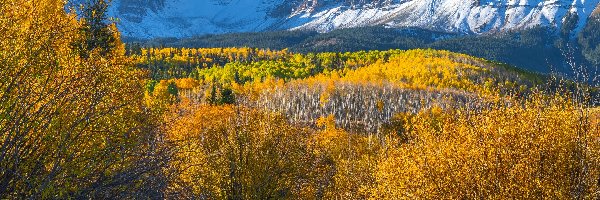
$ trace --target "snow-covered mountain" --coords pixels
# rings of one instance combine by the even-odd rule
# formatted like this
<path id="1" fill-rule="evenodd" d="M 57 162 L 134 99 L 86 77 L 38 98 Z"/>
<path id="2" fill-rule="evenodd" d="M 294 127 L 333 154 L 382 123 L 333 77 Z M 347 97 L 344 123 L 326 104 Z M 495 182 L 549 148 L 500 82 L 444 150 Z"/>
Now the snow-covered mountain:
<path id="1" fill-rule="evenodd" d="M 417 27 L 431 30 L 456 33 L 475 34 L 528 28 L 538 26 L 549 26 L 566 29 L 575 33 L 583 28 L 591 14 L 599 4 L 600 0 L 113 0 L 110 14 L 119 19 L 118 26 L 125 36 L 140 38 L 167 37 L 183 37 L 196 35 L 238 32 L 255 32 L 275 30 L 313 30 L 324 32 L 342 28 L 382 25 L 389 27 Z"/>

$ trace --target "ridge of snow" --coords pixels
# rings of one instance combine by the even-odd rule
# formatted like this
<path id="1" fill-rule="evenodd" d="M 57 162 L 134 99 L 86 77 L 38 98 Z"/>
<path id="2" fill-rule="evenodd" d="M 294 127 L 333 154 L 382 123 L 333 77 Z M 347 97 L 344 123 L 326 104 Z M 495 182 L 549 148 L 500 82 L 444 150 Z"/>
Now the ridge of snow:
<path id="1" fill-rule="evenodd" d="M 350 5 L 343 0 L 304 1 L 301 7 L 292 8 L 281 17 L 272 17 L 271 12 L 282 5 L 283 1 L 294 1 L 299 4 L 302 0 L 185 0 L 164 0 L 164 6 L 156 11 L 149 8 L 142 9 L 143 13 L 133 13 L 122 12 L 117 9 L 122 1 L 144 1 L 142 0 L 114 0 L 111 14 L 122 20 L 117 24 L 125 36 L 141 38 L 166 37 L 183 37 L 206 34 L 215 34 L 237 32 L 256 32 L 270 30 L 314 30 L 320 32 L 328 32 L 336 29 L 380 25 L 393 28 L 404 27 L 416 27 L 438 31 L 455 33 L 474 34 L 530 28 L 537 26 L 548 26 L 560 28 L 566 19 L 567 13 L 576 14 L 579 19 L 573 32 L 577 32 L 585 26 L 588 18 L 599 5 L 600 0 L 435 0 L 387 0 L 388 4 L 382 6 L 380 1 L 358 5 Z M 126 18 L 131 15 L 142 19 L 140 23 Z"/>

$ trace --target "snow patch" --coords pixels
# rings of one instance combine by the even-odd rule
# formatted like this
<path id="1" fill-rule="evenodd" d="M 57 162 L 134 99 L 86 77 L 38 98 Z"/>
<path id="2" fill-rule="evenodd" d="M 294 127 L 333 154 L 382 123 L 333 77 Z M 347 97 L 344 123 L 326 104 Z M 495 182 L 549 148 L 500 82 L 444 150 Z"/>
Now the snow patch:
<path id="1" fill-rule="evenodd" d="M 196 35 L 238 32 L 255 32 L 271 30 L 311 30 L 326 32 L 337 29 L 381 25 L 392 28 L 403 27 L 415 27 L 446 32 L 472 34 L 480 34 L 492 31 L 504 31 L 540 26 L 561 27 L 568 13 L 576 14 L 579 18 L 575 31 L 581 30 L 587 22 L 588 18 L 598 5 L 600 0 L 433 0 L 392 0 L 390 4 L 381 5 L 373 3 L 351 6 L 343 0 L 318 1 L 319 3 L 289 10 L 289 14 L 277 17 L 272 17 L 271 12 L 282 5 L 282 1 L 267 0 L 165 0 L 164 6 L 160 10 L 146 8 L 144 13 L 122 11 L 112 8 L 111 13 L 120 18 L 119 27 L 126 36 L 142 38 L 167 37 L 184 37 Z M 142 18 L 141 22 L 128 21 L 124 16 L 137 14 Z M 131 0 L 113 0 L 113 7 L 118 7 L 121 1 L 133 1 Z"/>

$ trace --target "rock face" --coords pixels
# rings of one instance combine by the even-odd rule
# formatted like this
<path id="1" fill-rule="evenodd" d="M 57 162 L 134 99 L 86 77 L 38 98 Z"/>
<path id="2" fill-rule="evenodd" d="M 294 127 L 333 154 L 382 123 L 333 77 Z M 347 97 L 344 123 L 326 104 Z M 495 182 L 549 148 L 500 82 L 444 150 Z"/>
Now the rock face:
<path id="1" fill-rule="evenodd" d="M 479 34 L 502 31 L 523 29 L 538 26 L 549 26 L 577 33 L 585 26 L 591 14 L 599 4 L 600 0 L 200 0 L 113 0 L 111 14 L 120 19 L 119 26 L 126 36 L 141 38 L 164 37 L 181 37 L 197 35 L 237 32 L 256 32 L 274 30 L 312 30 L 324 32 L 342 28 L 383 25 L 389 27 L 416 27 L 438 31 L 469 34 Z"/>
<path id="2" fill-rule="evenodd" d="M 147 12 L 153 12 L 155 13 L 160 11 L 165 5 L 165 0 L 123 0 L 119 2 L 116 13 L 118 13 L 120 17 L 128 22 L 137 23 L 141 23 L 146 16 Z"/>

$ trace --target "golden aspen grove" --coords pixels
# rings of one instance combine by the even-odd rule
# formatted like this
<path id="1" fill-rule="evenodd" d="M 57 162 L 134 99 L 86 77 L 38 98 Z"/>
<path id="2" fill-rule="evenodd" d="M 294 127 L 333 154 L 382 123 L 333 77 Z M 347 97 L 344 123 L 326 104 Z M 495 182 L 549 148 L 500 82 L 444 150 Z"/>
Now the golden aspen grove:
<path id="1" fill-rule="evenodd" d="M 591 81 L 534 72 L 472 56 L 443 50 L 424 49 L 372 51 L 299 53 L 284 49 L 264 49 L 245 47 L 201 48 L 133 47 L 122 42 L 119 30 L 105 15 L 108 2 L 95 0 L 91 4 L 73 5 L 58 0 L 0 0 L 0 199 L 591 199 L 600 199 L 600 83 L 596 77 Z"/>

